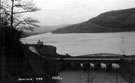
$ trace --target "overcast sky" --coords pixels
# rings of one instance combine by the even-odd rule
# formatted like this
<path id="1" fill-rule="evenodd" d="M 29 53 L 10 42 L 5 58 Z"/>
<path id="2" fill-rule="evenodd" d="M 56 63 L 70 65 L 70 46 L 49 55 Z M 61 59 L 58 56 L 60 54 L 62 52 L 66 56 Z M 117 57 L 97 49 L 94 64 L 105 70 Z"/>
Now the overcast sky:
<path id="1" fill-rule="evenodd" d="M 108 11 L 115 10 L 131 8 L 135 7 L 135 0 L 34 0 L 35 4 L 42 10 L 34 13 L 29 13 L 28 16 L 31 16 L 36 18 L 40 21 L 41 25 L 57 25 L 68 24 L 72 24 L 80 22 L 85 21 L 100 14 L 101 13 Z"/>

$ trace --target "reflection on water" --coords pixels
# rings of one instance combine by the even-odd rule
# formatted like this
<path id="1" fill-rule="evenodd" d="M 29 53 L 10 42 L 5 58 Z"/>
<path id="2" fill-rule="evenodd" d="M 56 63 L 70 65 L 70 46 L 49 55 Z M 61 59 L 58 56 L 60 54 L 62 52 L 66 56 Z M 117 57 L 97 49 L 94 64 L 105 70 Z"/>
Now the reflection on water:
<path id="1" fill-rule="evenodd" d="M 97 53 L 111 53 L 122 54 L 123 50 L 127 55 L 134 54 L 135 54 L 134 49 L 135 51 L 135 32 L 125 32 L 121 33 L 87 33 L 69 34 L 44 34 L 33 36 L 26 38 L 22 39 L 23 43 L 36 43 L 39 39 L 43 41 L 45 43 L 43 44 L 53 45 L 57 47 L 57 53 L 64 54 L 68 53 L 69 54 L 73 56 L 80 55 L 90 54 Z M 122 42 L 123 39 L 123 44 Z"/>
<path id="2" fill-rule="evenodd" d="M 98 71 L 99 72 L 95 71 L 97 72 L 91 71 L 72 71 L 68 70 L 66 71 L 62 71 L 59 73 L 59 77 L 60 75 L 63 79 L 58 81 L 58 83 L 129 83 L 119 74 L 121 73 L 112 72 Z"/>

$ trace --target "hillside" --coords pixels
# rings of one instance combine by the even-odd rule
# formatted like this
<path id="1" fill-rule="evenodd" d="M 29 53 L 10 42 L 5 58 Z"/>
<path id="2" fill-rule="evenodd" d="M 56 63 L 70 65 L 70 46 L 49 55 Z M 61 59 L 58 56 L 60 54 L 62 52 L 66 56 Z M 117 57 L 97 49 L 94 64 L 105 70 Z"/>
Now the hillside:
<path id="1" fill-rule="evenodd" d="M 36 28 L 32 31 L 25 31 L 23 35 L 24 36 L 28 36 L 40 34 L 45 33 L 47 33 L 57 29 L 62 28 L 68 26 L 68 23 L 67 25 L 63 25 L 49 26 L 41 26 L 37 28 Z"/>
<path id="2" fill-rule="evenodd" d="M 118 10 L 106 12 L 101 14 L 100 15 L 89 20 L 88 21 L 77 24 L 76 24 L 69 26 L 68 26 L 64 28 L 54 30 L 53 33 L 91 33 L 106 32 L 115 32 L 130 31 L 135 31 L 135 9 L 133 8 L 130 9 Z"/>

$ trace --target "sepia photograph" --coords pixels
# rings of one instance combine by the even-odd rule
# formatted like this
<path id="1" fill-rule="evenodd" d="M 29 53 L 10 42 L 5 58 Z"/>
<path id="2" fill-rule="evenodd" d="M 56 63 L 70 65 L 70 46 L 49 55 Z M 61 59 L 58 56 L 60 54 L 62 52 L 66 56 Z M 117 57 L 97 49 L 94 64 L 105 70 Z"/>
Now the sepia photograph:
<path id="1" fill-rule="evenodd" d="M 135 0 L 0 0 L 0 83 L 135 83 Z"/>

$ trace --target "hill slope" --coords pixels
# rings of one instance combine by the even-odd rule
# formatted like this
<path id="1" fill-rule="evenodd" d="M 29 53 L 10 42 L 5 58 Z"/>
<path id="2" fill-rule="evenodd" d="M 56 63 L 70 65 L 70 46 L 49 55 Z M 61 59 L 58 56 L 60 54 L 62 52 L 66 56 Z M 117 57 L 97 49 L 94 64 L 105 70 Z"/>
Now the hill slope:
<path id="1" fill-rule="evenodd" d="M 120 10 L 107 12 L 103 13 L 98 16 L 87 21 L 82 23 L 76 24 L 69 26 L 68 26 L 64 28 L 54 30 L 53 33 L 91 33 L 106 32 L 115 32 L 130 31 L 135 31 L 135 9 L 133 8 L 130 9 Z"/>
<path id="2" fill-rule="evenodd" d="M 51 31 L 61 28 L 68 26 L 69 26 L 68 23 L 67 25 L 63 25 L 49 26 L 41 26 L 37 28 L 36 28 L 32 31 L 25 31 L 23 34 L 24 37 L 31 36 L 31 35 L 35 35 L 45 33 L 51 32 Z"/>
<path id="3" fill-rule="evenodd" d="M 89 33 L 92 32 L 90 33 L 95 32 L 100 32 L 104 30 L 104 27 L 96 25 L 96 24 L 85 22 L 82 23 L 73 25 L 63 28 L 59 29 L 58 29 L 52 32 L 57 33 Z"/>

